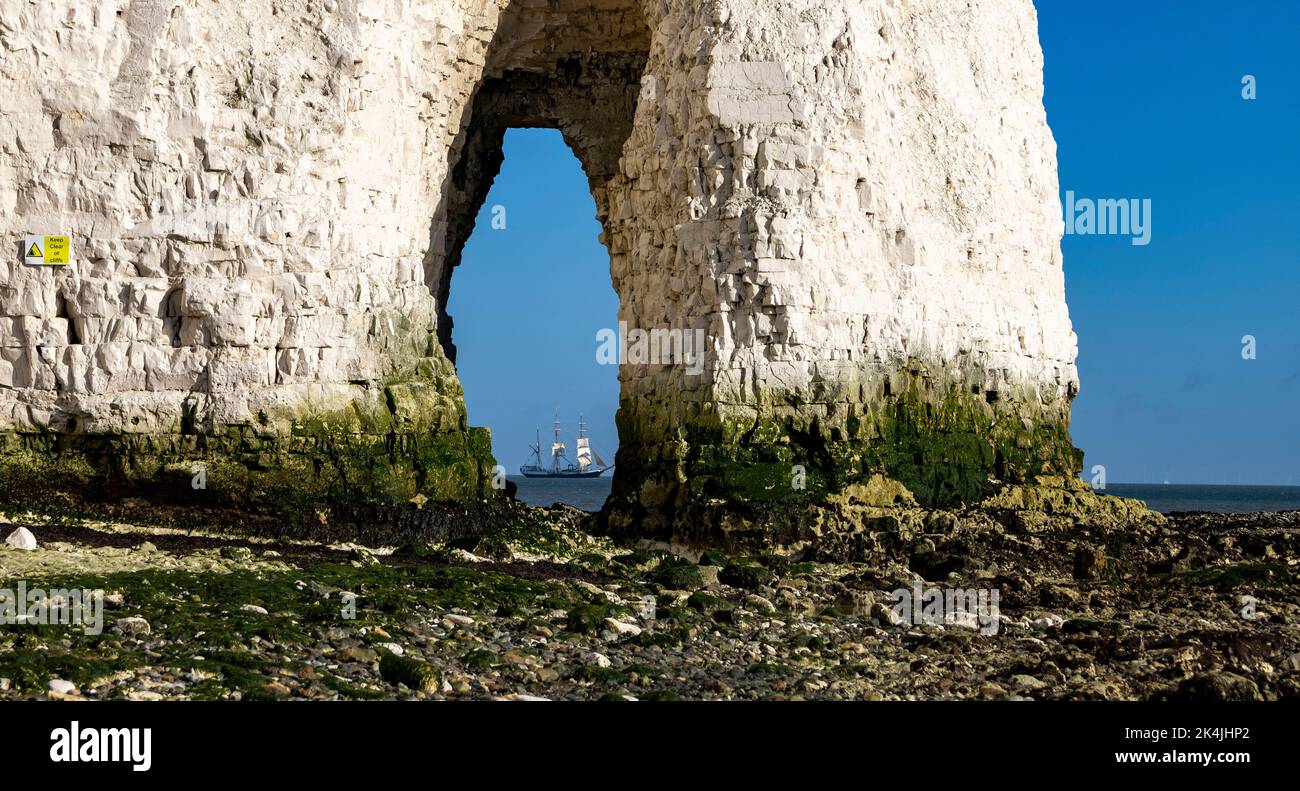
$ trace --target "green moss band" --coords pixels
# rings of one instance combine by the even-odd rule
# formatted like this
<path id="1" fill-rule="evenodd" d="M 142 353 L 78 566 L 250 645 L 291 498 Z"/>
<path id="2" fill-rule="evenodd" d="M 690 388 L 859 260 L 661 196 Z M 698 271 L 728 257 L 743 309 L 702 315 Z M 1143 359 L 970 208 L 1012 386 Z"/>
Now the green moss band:
<path id="1" fill-rule="evenodd" d="M 358 395 L 344 407 L 320 415 L 261 415 L 257 424 L 203 432 L 182 420 L 174 434 L 0 433 L 0 503 L 37 507 L 59 499 L 110 500 L 136 495 L 167 504 L 259 507 L 294 518 L 315 518 L 323 511 L 341 514 L 358 512 L 365 506 L 407 502 L 474 503 L 490 493 L 494 462 L 489 430 L 467 426 L 463 397 L 453 375 L 431 366 L 411 377 L 388 382 L 380 388 L 358 388 Z"/>
<path id="2" fill-rule="evenodd" d="M 881 478 L 900 484 L 924 507 L 951 507 L 980 502 L 1007 485 L 1031 484 L 1042 477 L 1071 478 L 1082 468 L 1082 454 L 1069 440 L 1069 399 L 1043 400 L 1035 391 L 993 393 L 935 377 L 918 368 L 899 371 L 864 398 L 809 404 L 806 393 L 763 392 L 757 400 L 767 405 L 761 410 L 741 405 L 692 409 L 691 405 L 680 405 L 685 431 L 666 443 L 660 414 L 643 414 L 643 408 L 625 401 L 620 416 L 619 474 L 608 508 L 612 527 L 666 535 L 679 516 L 700 507 L 763 505 L 806 506 L 824 502 L 851 487 Z"/>
<path id="3" fill-rule="evenodd" d="M 609 524 L 636 535 L 672 534 L 674 523 L 700 510 L 774 506 L 813 507 L 872 480 L 887 480 L 924 507 L 948 507 L 980 502 L 1007 485 L 1031 484 L 1042 477 L 1071 478 L 1081 469 L 1082 457 L 1068 436 L 1069 398 L 1042 398 L 1034 391 L 992 393 L 931 374 L 917 365 L 871 383 L 851 383 L 813 403 L 806 392 L 763 391 L 751 403 L 723 404 L 656 392 L 625 400 L 618 416 L 621 443 L 614 493 L 607 507 Z M 472 506 L 491 494 L 493 462 L 489 431 L 468 427 L 462 392 L 449 362 L 436 358 L 422 361 L 411 375 L 358 391 L 351 403 L 323 414 L 260 416 L 259 424 L 203 433 L 184 426 L 166 435 L 0 434 L 0 502 L 38 503 L 50 495 L 72 492 L 95 499 L 135 494 L 166 503 L 244 504 L 264 506 L 310 520 L 324 508 L 335 514 L 360 513 L 364 506 L 432 502 Z M 202 469 L 205 488 L 193 487 Z"/>

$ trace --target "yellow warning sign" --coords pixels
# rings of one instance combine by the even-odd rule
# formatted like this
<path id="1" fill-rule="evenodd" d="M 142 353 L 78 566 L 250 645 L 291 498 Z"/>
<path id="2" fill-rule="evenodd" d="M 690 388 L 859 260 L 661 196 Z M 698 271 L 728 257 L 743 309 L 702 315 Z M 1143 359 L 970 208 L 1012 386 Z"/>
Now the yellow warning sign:
<path id="1" fill-rule="evenodd" d="M 26 236 L 22 248 L 23 262 L 28 265 L 39 266 L 65 266 L 71 264 L 71 249 L 70 236 Z"/>
<path id="2" fill-rule="evenodd" d="M 66 236 L 46 236 L 45 241 L 45 265 L 66 265 L 70 263 L 70 239 Z"/>

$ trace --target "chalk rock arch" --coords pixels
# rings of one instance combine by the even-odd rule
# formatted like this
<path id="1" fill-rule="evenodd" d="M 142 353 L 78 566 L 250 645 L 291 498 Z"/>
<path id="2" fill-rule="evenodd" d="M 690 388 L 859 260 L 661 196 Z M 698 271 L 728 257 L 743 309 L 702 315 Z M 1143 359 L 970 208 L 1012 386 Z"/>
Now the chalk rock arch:
<path id="1" fill-rule="evenodd" d="M 1067 435 L 1076 348 L 1064 299 L 1054 146 L 1042 105 L 1042 60 L 1032 3 L 943 0 L 263 0 L 219 5 L 188 0 L 135 0 L 119 9 L 91 0 L 54 0 L 1 10 L 0 230 L 8 240 L 41 233 L 71 235 L 75 264 L 63 270 L 31 268 L 8 256 L 0 289 L 0 478 L 11 493 L 143 491 L 317 507 L 415 499 L 467 503 L 492 494 L 489 436 L 467 425 L 446 301 L 461 247 L 500 161 L 500 135 L 508 125 L 558 126 L 586 169 L 604 229 L 622 321 L 632 328 L 701 331 L 704 364 L 622 365 L 618 471 L 605 523 L 614 530 L 680 537 L 699 510 L 755 503 L 810 503 L 885 479 L 929 505 L 974 502 L 1005 484 L 1074 475 L 1080 460 Z M 201 465 L 208 489 L 190 488 Z"/>

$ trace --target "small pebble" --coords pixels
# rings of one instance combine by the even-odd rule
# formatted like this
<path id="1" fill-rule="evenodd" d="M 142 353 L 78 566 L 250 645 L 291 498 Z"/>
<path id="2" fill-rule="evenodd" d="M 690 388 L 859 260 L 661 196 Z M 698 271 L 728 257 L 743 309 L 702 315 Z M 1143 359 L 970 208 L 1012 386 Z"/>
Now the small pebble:
<path id="1" fill-rule="evenodd" d="M 71 695 L 77 693 L 77 688 L 72 682 L 60 679 L 51 679 L 47 685 L 50 692 L 62 695 Z"/>

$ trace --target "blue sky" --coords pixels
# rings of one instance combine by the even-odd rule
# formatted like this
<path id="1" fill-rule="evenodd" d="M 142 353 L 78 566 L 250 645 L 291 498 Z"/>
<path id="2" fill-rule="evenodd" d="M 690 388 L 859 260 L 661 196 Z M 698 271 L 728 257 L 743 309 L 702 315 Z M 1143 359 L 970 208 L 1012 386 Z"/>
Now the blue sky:
<path id="1" fill-rule="evenodd" d="M 1046 69 L 1046 107 L 1058 148 L 1061 189 L 1081 198 L 1151 199 L 1151 243 L 1135 247 L 1126 236 L 1067 236 L 1063 241 L 1069 307 L 1080 344 L 1081 393 L 1074 405 L 1073 439 L 1087 454 L 1084 466 L 1104 465 L 1111 482 L 1300 483 L 1300 130 L 1300 62 L 1293 37 L 1300 28 L 1300 3 L 1269 1 L 1220 6 L 1211 2 L 1092 2 L 1085 6 L 1055 0 L 1037 3 Z M 515 473 L 538 426 L 546 443 L 557 406 L 570 447 L 579 412 L 585 414 L 596 446 L 611 457 L 616 446 L 617 370 L 595 363 L 596 330 L 615 326 L 617 306 L 592 200 L 578 162 L 554 130 L 512 130 L 506 137 L 504 169 L 494 184 L 452 283 L 450 307 L 471 423 L 492 427 L 496 457 Z M 1241 80 L 1247 73 L 1256 77 L 1257 99 L 1243 101 Z M 1257 359 L 1242 360 L 1242 336 L 1256 337 Z M 506 207 L 506 229 L 491 228 L 492 207 Z"/>
<path id="2" fill-rule="evenodd" d="M 457 369 L 465 390 L 470 423 L 492 428 L 494 455 L 513 474 L 527 460 L 536 429 L 541 428 L 544 448 L 548 446 L 557 407 L 563 424 L 563 439 L 572 451 L 579 413 L 587 422 L 594 447 L 611 462 L 618 443 L 614 419 L 618 404 L 617 366 L 596 364 L 596 331 L 617 326 L 618 300 L 611 283 L 607 250 L 600 243 L 594 201 L 579 163 L 557 130 L 508 130 L 505 143 L 505 162 L 481 211 L 459 267 L 453 272 L 449 308 L 454 320 L 453 339 L 457 347 Z M 504 207 L 505 229 L 492 228 L 494 206 Z"/>
<path id="3" fill-rule="evenodd" d="M 1151 198 L 1151 244 L 1139 247 L 1117 236 L 1066 236 L 1063 242 L 1068 304 L 1080 344 L 1081 392 L 1073 408 L 1073 440 L 1086 451 L 1085 469 L 1104 464 L 1110 481 L 1144 482 L 1300 484 L 1300 146 L 1300 68 L 1294 38 L 1300 27 L 1300 4 L 1277 1 L 1221 5 L 1210 2 L 1088 3 L 1039 2 L 1040 36 L 1045 53 L 1046 112 L 1057 142 L 1061 190 L 1093 198 Z M 1243 101 L 1241 79 L 1246 73 L 1256 77 L 1257 99 Z M 1241 338 L 1256 337 L 1257 358 L 1243 361 Z"/>

